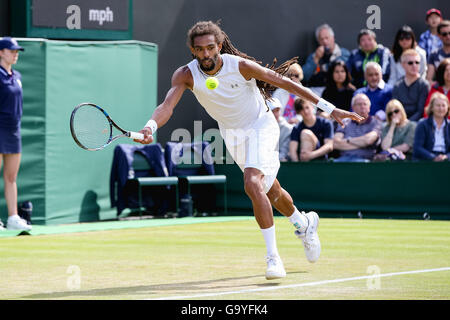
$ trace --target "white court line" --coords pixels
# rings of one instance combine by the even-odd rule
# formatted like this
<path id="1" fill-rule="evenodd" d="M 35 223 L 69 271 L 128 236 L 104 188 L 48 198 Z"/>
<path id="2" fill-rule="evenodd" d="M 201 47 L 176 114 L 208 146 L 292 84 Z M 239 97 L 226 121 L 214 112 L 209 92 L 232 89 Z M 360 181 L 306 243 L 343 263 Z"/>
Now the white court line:
<path id="1" fill-rule="evenodd" d="M 402 275 L 423 273 L 445 271 L 450 271 L 450 267 L 443 267 L 443 268 L 409 271 L 392 273 L 380 274 L 371 275 L 348 278 L 337 279 L 331 280 L 326 280 L 314 282 L 295 284 L 280 286 L 249 289 L 240 290 L 199 294 L 187 296 L 173 296 L 150 299 L 146 300 L 168 300 L 189 299 L 207 297 L 226 295 L 233 294 L 239 294 L 253 292 L 271 291 L 276 290 L 311 286 L 315 286 L 333 283 L 337 283 L 351 281 L 369 279 L 374 279 L 384 277 L 388 277 Z"/>

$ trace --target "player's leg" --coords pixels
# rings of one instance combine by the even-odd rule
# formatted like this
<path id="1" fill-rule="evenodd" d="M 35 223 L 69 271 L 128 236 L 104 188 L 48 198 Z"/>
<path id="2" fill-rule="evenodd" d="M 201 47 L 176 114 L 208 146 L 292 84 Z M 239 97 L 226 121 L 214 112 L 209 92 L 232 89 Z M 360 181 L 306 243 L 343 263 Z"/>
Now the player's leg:
<path id="1" fill-rule="evenodd" d="M 264 177 L 263 173 L 259 170 L 255 168 L 244 168 L 244 189 L 246 193 L 252 202 L 253 209 L 256 220 L 261 229 L 265 229 L 273 226 L 273 213 L 271 203 L 267 195 L 264 190 L 264 183 L 263 181 Z"/>
<path id="2" fill-rule="evenodd" d="M 259 170 L 255 168 L 248 167 L 244 169 L 244 190 L 252 202 L 254 215 L 262 233 L 266 244 L 267 252 L 266 260 L 267 262 L 266 278 L 269 280 L 285 277 L 286 275 L 283 264 L 279 256 L 276 241 L 275 226 L 273 220 L 273 212 L 271 203 L 264 189 L 265 182 L 263 173 Z"/>
<path id="3" fill-rule="evenodd" d="M 259 118 L 250 129 L 244 130 L 220 130 L 227 149 L 234 160 L 239 166 L 244 174 L 244 190 L 252 202 L 254 215 L 264 238 L 267 250 L 266 263 L 267 261 L 266 279 L 272 279 L 281 278 L 286 276 L 283 264 L 279 256 L 276 243 L 275 228 L 273 217 L 273 209 L 267 194 L 275 178 L 279 168 L 278 152 L 276 152 L 279 138 L 279 127 L 272 113 L 270 112 Z"/>
<path id="4" fill-rule="evenodd" d="M 306 256 L 309 262 L 313 262 L 317 261 L 320 255 L 321 249 L 320 241 L 317 232 L 319 220 L 318 214 L 312 211 L 307 213 L 301 212 L 296 208 L 290 195 L 287 191 L 283 189 L 276 178 L 267 195 L 271 203 L 278 211 L 289 219 L 296 229 L 295 234 L 302 240 Z"/>
<path id="5" fill-rule="evenodd" d="M 25 221 L 18 216 L 17 199 L 17 182 L 16 182 L 21 160 L 21 153 L 15 153 L 13 154 L 3 154 L 3 166 L 4 188 L 4 192 L 7 206 L 8 210 L 8 214 L 7 229 L 23 229 L 28 230 L 32 227 L 28 225 Z"/>
<path id="6" fill-rule="evenodd" d="M 272 205 L 283 215 L 287 217 L 291 221 L 294 226 L 302 232 L 306 230 L 308 222 L 305 216 L 301 214 L 294 204 L 291 196 L 286 190 L 282 188 L 278 180 L 276 178 L 273 184 L 267 195 Z"/>

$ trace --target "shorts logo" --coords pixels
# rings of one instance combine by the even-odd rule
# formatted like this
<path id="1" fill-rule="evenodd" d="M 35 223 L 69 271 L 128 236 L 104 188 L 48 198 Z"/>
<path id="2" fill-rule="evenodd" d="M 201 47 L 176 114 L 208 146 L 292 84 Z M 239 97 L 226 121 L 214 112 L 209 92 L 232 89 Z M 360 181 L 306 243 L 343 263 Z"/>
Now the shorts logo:
<path id="1" fill-rule="evenodd" d="M 235 88 L 239 87 L 238 84 L 231 84 L 231 88 Z"/>

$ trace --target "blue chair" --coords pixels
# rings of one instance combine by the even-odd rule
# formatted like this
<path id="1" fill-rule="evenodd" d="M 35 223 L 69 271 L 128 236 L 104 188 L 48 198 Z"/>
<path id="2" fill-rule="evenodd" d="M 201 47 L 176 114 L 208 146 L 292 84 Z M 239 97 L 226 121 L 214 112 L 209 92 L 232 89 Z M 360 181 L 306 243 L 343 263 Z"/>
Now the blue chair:
<path id="1" fill-rule="evenodd" d="M 214 169 L 214 164 L 208 142 L 181 143 L 167 142 L 165 148 L 164 155 L 169 176 L 175 176 L 180 179 L 180 183 L 186 185 L 186 193 L 187 197 L 193 196 L 191 188 L 192 185 L 219 184 L 223 184 L 224 210 L 226 216 L 228 212 L 227 207 L 226 175 L 216 175 Z M 201 195 L 195 195 L 200 199 Z"/>
<path id="2" fill-rule="evenodd" d="M 110 189 L 111 207 L 117 207 L 118 216 L 124 208 L 139 208 L 139 217 L 142 217 L 142 208 L 157 205 L 163 211 L 167 211 L 168 203 L 167 197 L 174 185 L 176 201 L 174 206 L 178 212 L 178 177 L 169 177 L 164 157 L 163 149 L 159 143 L 149 145 L 139 145 L 123 144 L 117 145 L 114 151 L 114 156 L 110 179 Z M 143 195 L 143 187 L 149 187 L 151 186 L 160 187 Z"/>

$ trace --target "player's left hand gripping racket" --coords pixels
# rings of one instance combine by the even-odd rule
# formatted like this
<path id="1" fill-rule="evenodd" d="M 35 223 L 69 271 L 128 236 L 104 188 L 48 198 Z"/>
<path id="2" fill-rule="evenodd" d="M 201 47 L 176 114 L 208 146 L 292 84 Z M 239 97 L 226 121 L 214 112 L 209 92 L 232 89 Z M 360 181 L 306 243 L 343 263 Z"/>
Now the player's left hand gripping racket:
<path id="1" fill-rule="evenodd" d="M 100 150 L 104 148 L 113 141 L 121 137 L 127 137 L 132 139 L 143 140 L 144 138 L 144 134 L 125 130 L 119 127 L 109 116 L 103 109 L 96 105 L 91 103 L 82 103 L 73 110 L 70 120 L 70 128 L 72 136 L 75 141 L 81 148 L 92 151 Z M 121 134 L 115 135 L 113 138 L 113 126 L 121 132 Z"/>

